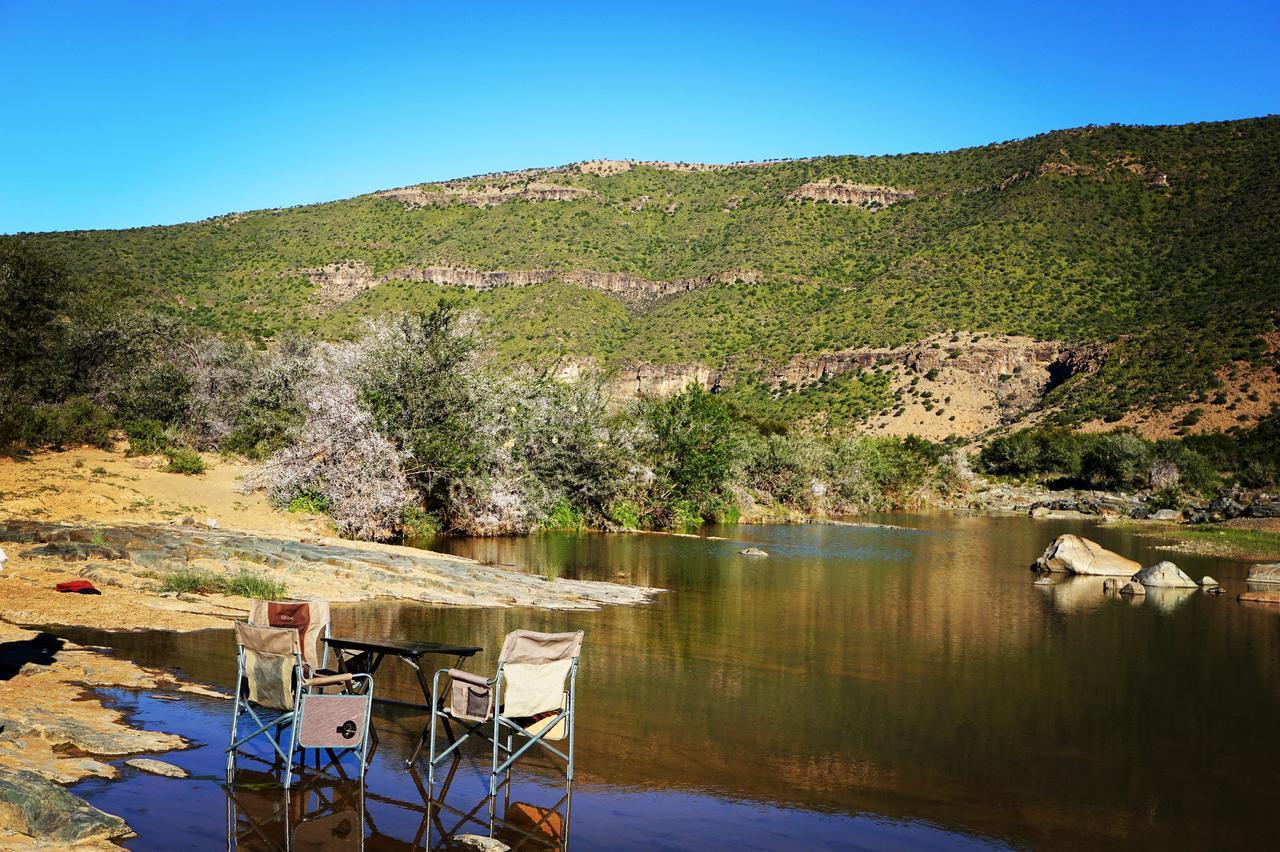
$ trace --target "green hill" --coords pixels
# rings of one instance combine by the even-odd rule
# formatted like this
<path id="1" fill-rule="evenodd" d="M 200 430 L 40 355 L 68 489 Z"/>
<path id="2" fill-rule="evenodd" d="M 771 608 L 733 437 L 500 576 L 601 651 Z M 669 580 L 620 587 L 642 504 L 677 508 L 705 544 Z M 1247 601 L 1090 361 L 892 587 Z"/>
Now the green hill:
<path id="1" fill-rule="evenodd" d="M 1214 372 L 1233 361 L 1263 361 L 1280 305 L 1280 117 L 1168 127 L 1088 127 L 946 153 L 867 157 L 844 156 L 724 167 L 689 168 L 663 164 L 586 164 L 466 179 L 316 205 L 243 213 L 172 227 L 13 235 L 64 267 L 86 292 L 109 287 L 124 298 L 209 328 L 267 338 L 287 331 L 344 337 L 365 317 L 449 298 L 478 313 L 502 357 L 544 365 L 562 357 L 595 359 L 604 366 L 689 363 L 748 372 L 798 356 L 906 344 L 952 328 L 1106 347 L 1100 369 L 1057 385 L 1045 401 L 1071 420 L 1115 419 L 1129 409 L 1182 402 L 1215 383 Z M 808 394 L 818 404 L 834 394 L 884 403 L 876 386 Z M 484 289 L 414 279 L 468 276 L 493 286 Z M 526 286 L 503 285 L 494 270 L 537 281 Z M 348 263 L 345 282 L 312 272 Z M 804 405 L 779 405 L 779 417 L 802 417 Z M 807 199 L 837 195 L 851 204 Z"/>

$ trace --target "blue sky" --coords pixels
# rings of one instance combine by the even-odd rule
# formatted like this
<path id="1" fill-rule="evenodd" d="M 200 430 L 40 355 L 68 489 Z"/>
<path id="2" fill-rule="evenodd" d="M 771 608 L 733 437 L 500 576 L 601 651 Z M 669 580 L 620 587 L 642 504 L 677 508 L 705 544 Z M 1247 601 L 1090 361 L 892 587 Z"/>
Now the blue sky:
<path id="1" fill-rule="evenodd" d="M 388 2 L 125 3 L 0 0 L 0 231 L 120 227 L 186 221 L 235 210 L 323 201 L 414 182 L 600 157 L 720 161 L 844 153 L 868 154 L 950 149 L 1090 123 L 1166 123 L 1237 118 L 1280 112 L 1280 2 L 1063 3 L 753 3 L 607 4 Z"/>

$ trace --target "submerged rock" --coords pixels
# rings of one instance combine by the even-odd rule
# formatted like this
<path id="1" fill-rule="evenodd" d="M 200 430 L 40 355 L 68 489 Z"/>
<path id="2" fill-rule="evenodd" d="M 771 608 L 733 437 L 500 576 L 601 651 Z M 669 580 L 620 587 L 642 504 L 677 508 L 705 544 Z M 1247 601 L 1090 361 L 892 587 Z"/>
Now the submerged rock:
<path id="1" fill-rule="evenodd" d="M 749 547 L 739 551 L 740 555 L 756 557 L 766 557 L 770 554 L 760 549 L 755 547 Z"/>
<path id="2" fill-rule="evenodd" d="M 1199 584 L 1204 590 L 1208 591 L 1214 589 L 1219 588 L 1220 584 L 1215 579 L 1210 576 L 1206 575 L 1199 582 Z"/>
<path id="3" fill-rule="evenodd" d="M 1103 583 L 1103 589 L 1104 593 L 1114 593 L 1119 591 L 1121 586 L 1121 582 L 1119 578 L 1115 577 L 1107 577 Z"/>
<path id="4" fill-rule="evenodd" d="M 189 773 L 182 768 L 166 762 L 147 758 L 137 758 L 124 761 L 127 765 L 146 773 L 175 778 L 189 778 Z"/>
<path id="5" fill-rule="evenodd" d="M 1129 581 L 1124 584 L 1120 589 L 1120 593 L 1124 595 L 1137 596 L 1142 596 L 1146 594 L 1146 589 L 1141 582 Z"/>
<path id="6" fill-rule="evenodd" d="M 1040 571 L 1061 572 L 1088 575 L 1129 577 L 1142 568 L 1140 564 L 1103 548 L 1095 542 L 1072 534 L 1065 534 L 1057 538 L 1036 561 L 1034 567 Z"/>
<path id="7" fill-rule="evenodd" d="M 1173 563 L 1168 561 L 1162 561 L 1154 565 L 1144 568 L 1133 575 L 1130 579 L 1148 587 L 1159 588 L 1195 588 L 1197 584 L 1184 572 Z"/>
<path id="8" fill-rule="evenodd" d="M 453 837 L 453 842 L 456 848 L 472 850 L 483 850 L 487 852 L 507 852 L 511 847 L 496 838 L 472 834 L 460 834 Z"/>

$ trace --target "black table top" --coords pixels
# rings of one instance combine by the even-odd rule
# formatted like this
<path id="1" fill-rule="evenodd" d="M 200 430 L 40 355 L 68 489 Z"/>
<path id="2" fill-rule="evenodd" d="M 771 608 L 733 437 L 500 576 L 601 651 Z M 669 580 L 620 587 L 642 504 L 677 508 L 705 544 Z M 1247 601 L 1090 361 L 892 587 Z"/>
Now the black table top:
<path id="1" fill-rule="evenodd" d="M 410 658 L 415 660 L 427 654 L 441 654 L 460 657 L 470 657 L 484 649 L 479 646 L 467 646 L 444 643 L 428 642 L 412 642 L 392 640 L 379 640 L 357 639 L 329 636 L 325 640 L 329 646 L 339 650 L 358 651 L 387 654 Z"/>

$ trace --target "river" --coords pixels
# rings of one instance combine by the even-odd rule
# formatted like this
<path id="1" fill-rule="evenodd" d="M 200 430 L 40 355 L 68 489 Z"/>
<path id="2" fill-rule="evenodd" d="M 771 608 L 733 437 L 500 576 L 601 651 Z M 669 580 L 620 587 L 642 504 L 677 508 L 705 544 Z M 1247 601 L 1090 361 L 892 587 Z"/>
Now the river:
<path id="1" fill-rule="evenodd" d="M 436 548 L 544 574 L 645 584 L 668 589 L 651 605 L 584 612 L 461 609 L 383 602 L 337 608 L 334 633 L 469 642 L 486 646 L 471 668 L 491 673 L 502 636 L 511 629 L 584 630 L 575 779 L 567 825 L 572 849 L 1272 848 L 1280 834 L 1280 735 L 1280 609 L 1237 603 L 1249 563 L 1158 551 L 1158 540 L 1084 521 L 934 514 L 862 518 L 886 525 L 709 526 L 702 536 L 549 534 L 520 539 L 441 539 Z M 119 782 L 85 781 L 73 788 L 94 804 L 125 817 L 140 834 L 132 848 L 227 848 L 228 814 L 243 848 L 270 848 L 271 828 L 254 833 L 250 813 L 275 813 L 279 824 L 312 825 L 359 798 L 342 784 L 319 804 L 280 806 L 278 790 L 251 784 L 230 800 L 218 782 L 230 706 L 213 698 L 170 701 L 120 691 L 111 696 L 144 724 L 184 734 L 205 745 L 165 757 L 198 775 L 194 782 L 133 775 Z M 341 840 L 382 849 L 432 842 L 484 798 L 480 749 L 469 755 L 433 817 L 402 761 L 424 717 L 392 706 L 377 710 L 379 744 L 361 813 Z M 1133 601 L 1103 596 L 1100 578 L 1077 578 L 1037 587 L 1027 565 L 1063 531 L 1085 535 L 1146 565 L 1170 557 L 1195 578 L 1211 573 L 1228 592 L 1169 591 Z M 234 678 L 229 630 L 186 634 L 61 632 L 113 647 L 126 656 L 225 686 Z M 566 791 L 548 761 L 521 766 L 498 815 L 547 814 Z M 379 673 L 379 695 L 415 699 L 409 671 L 392 660 Z M 533 835 L 560 838 L 566 824 L 562 806 Z M 738 555 L 749 544 L 766 550 L 768 559 Z M 487 833 L 474 821 L 460 830 Z"/>

